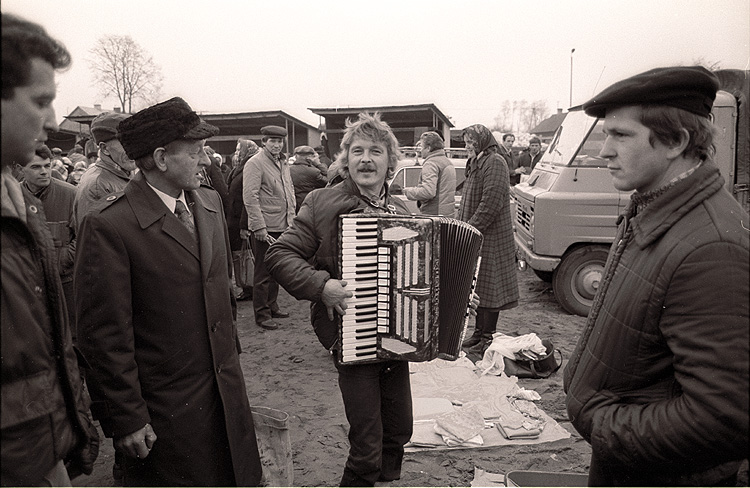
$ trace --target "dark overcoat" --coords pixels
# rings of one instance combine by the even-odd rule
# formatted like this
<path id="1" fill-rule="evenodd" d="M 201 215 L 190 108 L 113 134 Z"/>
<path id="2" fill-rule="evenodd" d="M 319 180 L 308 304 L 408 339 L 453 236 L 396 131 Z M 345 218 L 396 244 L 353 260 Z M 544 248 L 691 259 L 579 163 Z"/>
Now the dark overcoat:
<path id="1" fill-rule="evenodd" d="M 186 193 L 199 238 L 199 247 L 184 226 L 138 173 L 122 193 L 111 196 L 110 204 L 88 215 L 81 225 L 75 275 L 80 347 L 91 365 L 89 380 L 96 414 L 106 435 L 117 437 L 132 433 L 150 422 L 158 438 L 145 462 L 135 468 L 153 477 L 153 484 L 221 486 L 235 482 L 241 486 L 255 486 L 260 482 L 261 470 L 253 423 L 238 355 L 237 334 L 232 315 L 229 274 L 231 261 L 220 195 L 206 186 Z"/>

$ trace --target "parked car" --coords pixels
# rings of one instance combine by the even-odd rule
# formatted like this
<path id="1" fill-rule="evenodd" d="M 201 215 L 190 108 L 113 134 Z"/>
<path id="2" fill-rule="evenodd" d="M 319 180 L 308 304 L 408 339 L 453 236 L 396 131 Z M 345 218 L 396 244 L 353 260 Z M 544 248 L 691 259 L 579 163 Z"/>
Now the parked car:
<path id="1" fill-rule="evenodd" d="M 406 157 L 400 161 L 393 178 L 388 181 L 389 184 L 396 182 L 401 188 L 418 186 L 422 168 L 423 160 L 413 148 L 402 148 L 402 152 Z M 456 169 L 456 208 L 457 210 L 461 200 L 461 196 L 465 179 L 465 170 L 468 157 L 465 149 L 446 148 L 446 153 Z M 409 200 L 402 194 L 395 196 L 404 202 L 412 214 L 421 214 L 416 201 Z"/>

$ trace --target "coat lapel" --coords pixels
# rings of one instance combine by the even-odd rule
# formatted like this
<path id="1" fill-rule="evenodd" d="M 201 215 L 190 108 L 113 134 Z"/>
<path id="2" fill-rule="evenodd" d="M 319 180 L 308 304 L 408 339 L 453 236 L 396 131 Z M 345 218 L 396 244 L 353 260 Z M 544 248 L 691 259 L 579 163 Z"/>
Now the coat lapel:
<path id="1" fill-rule="evenodd" d="M 216 230 L 215 222 L 217 213 L 219 210 L 214 204 L 198 191 L 186 191 L 189 202 L 189 209 L 194 214 L 196 229 L 198 233 L 200 252 L 200 257 L 202 272 L 204 276 L 208 276 L 214 251 L 213 247 L 214 243 L 214 234 Z"/>
<path id="2" fill-rule="evenodd" d="M 142 230 L 161 221 L 161 230 L 175 240 L 193 255 L 196 259 L 200 259 L 199 249 L 189 231 L 167 207 L 159 197 L 148 185 L 143 175 L 139 171 L 125 188 L 125 193 Z"/>

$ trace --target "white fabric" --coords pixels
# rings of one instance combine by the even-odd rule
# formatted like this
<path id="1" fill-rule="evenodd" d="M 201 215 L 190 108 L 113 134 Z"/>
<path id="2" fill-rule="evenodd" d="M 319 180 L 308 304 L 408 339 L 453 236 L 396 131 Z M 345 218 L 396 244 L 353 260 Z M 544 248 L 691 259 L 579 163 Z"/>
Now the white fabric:
<path id="1" fill-rule="evenodd" d="M 529 351 L 541 356 L 546 355 L 546 349 L 542 342 L 535 333 L 528 334 L 516 337 L 510 336 L 500 333 L 495 333 L 491 344 L 485 352 L 483 357 L 476 365 L 483 375 L 489 374 L 496 375 L 501 375 L 504 371 L 504 365 L 503 356 L 511 359 L 515 359 L 515 353 L 521 353 L 525 351 Z"/>

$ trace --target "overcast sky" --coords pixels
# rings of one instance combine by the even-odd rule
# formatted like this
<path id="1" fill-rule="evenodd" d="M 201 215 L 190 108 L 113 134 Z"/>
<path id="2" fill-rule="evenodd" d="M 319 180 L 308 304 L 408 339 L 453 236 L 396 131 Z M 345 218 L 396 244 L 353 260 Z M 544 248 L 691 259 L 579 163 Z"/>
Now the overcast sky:
<path id="1" fill-rule="evenodd" d="M 719 63 L 721 68 L 750 68 L 750 0 L 553 0 L 547 1 L 449 0 L 216 0 L 208 1 L 186 0 L 2 0 L 2 10 L 40 23 L 73 54 L 73 68 L 58 76 L 57 116 L 60 120 L 78 105 L 111 108 L 118 105 L 116 98 L 103 99 L 93 84 L 87 61 L 98 38 L 108 34 L 129 35 L 154 57 L 164 76 L 161 100 L 180 95 L 196 110 L 209 113 L 282 110 L 317 127 L 319 120 L 308 108 L 345 107 L 433 103 L 460 128 L 476 122 L 491 125 L 504 100 L 546 100 L 551 111 L 570 106 L 571 48 L 573 52 L 573 105 L 580 104 L 613 82 L 657 66 Z"/>

